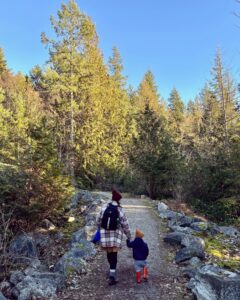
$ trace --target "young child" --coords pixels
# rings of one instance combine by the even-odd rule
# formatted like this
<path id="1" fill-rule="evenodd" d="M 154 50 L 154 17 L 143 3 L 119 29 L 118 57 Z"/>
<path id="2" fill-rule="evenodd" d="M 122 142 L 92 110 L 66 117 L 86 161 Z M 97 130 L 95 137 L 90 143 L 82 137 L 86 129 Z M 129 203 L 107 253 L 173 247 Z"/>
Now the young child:
<path id="1" fill-rule="evenodd" d="M 143 241 L 143 237 L 144 235 L 141 231 L 137 229 L 135 234 L 135 238 L 133 241 L 127 240 L 127 245 L 128 247 L 133 249 L 134 267 L 135 265 L 137 283 L 141 283 L 141 272 L 143 269 L 143 278 L 146 282 L 148 278 L 148 273 L 147 262 L 146 260 L 148 256 L 149 252 L 148 245 Z"/>

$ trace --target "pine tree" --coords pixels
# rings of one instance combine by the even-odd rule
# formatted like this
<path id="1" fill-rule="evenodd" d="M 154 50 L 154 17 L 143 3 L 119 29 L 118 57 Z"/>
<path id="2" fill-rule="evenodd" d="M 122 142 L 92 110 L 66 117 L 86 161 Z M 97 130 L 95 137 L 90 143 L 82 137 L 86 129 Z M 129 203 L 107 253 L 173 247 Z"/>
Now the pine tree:
<path id="1" fill-rule="evenodd" d="M 146 106 L 144 112 L 140 113 L 138 119 L 138 134 L 134 139 L 131 154 L 131 162 L 136 170 L 138 170 L 144 179 L 149 196 L 153 199 L 155 199 L 157 195 L 166 193 L 167 191 L 171 193 L 173 178 L 176 171 L 176 164 L 177 158 L 173 142 L 167 130 L 167 124 L 166 120 L 163 116 L 159 116 L 156 112 L 147 105 Z"/>
<path id="2" fill-rule="evenodd" d="M 171 91 L 169 99 L 168 98 L 170 113 L 170 119 L 173 124 L 174 122 L 174 126 L 175 128 L 179 128 L 179 127 L 183 121 L 184 117 L 184 104 L 176 88 L 172 88 L 174 89 Z"/>
<path id="3" fill-rule="evenodd" d="M 126 76 L 125 78 L 122 74 L 123 68 L 122 60 L 119 52 L 117 48 L 115 47 L 113 47 L 113 54 L 111 58 L 109 60 L 109 65 L 110 73 L 114 82 L 118 85 L 119 88 L 124 89 L 124 88 L 126 84 Z"/>
<path id="4" fill-rule="evenodd" d="M 3 50 L 4 49 L 0 48 L 0 77 L 1 75 L 1 74 L 7 70 L 7 65 L 4 55 Z"/>
<path id="5" fill-rule="evenodd" d="M 94 26 L 89 17 L 82 13 L 74 0 L 70 0 L 68 4 L 62 4 L 61 10 L 58 11 L 58 20 L 51 16 L 51 23 L 57 37 L 56 40 L 49 40 L 43 32 L 42 37 L 42 42 L 49 46 L 50 59 L 48 67 L 43 75 L 43 81 L 39 86 L 45 86 L 49 94 L 48 100 L 50 108 L 53 113 L 55 120 L 58 143 L 59 157 L 65 164 L 67 169 L 71 175 L 73 182 L 75 176 L 74 172 L 75 156 L 75 143 L 76 127 L 75 120 L 80 100 L 77 96 L 79 82 L 86 74 L 84 67 L 84 54 L 88 47 L 97 43 L 97 38 Z M 34 69 L 35 75 L 41 76 L 41 71 Z"/>
<path id="6" fill-rule="evenodd" d="M 237 105 L 236 90 L 236 86 L 233 81 L 229 73 L 224 69 L 222 61 L 221 53 L 222 52 L 218 51 L 215 60 L 215 64 L 212 71 L 213 77 L 212 81 L 210 83 L 214 94 L 218 103 L 221 113 L 219 121 L 222 128 L 222 134 L 224 138 L 225 149 L 227 149 L 229 145 L 229 141 L 230 137 L 229 136 L 232 126 L 234 127 L 238 116 L 236 110 Z"/>
<path id="7" fill-rule="evenodd" d="M 161 109 L 160 104 L 160 99 L 159 95 L 157 91 L 157 86 L 155 82 L 153 73 L 149 70 L 144 76 L 143 80 L 140 84 L 138 91 L 138 96 L 136 100 L 135 106 L 141 111 L 144 111 L 146 106 L 147 105 L 156 112 L 157 112 L 158 114 Z"/>

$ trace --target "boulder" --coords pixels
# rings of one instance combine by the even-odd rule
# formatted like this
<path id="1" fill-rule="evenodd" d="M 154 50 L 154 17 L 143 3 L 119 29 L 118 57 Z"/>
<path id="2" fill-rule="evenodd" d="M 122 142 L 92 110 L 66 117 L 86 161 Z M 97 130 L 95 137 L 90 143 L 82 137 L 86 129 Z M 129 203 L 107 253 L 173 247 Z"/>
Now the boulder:
<path id="1" fill-rule="evenodd" d="M 71 243 L 72 244 L 78 243 L 82 240 L 86 238 L 86 233 L 84 228 L 81 228 L 81 229 L 77 231 L 72 234 Z"/>
<path id="2" fill-rule="evenodd" d="M 231 226 L 219 226 L 219 232 L 225 234 L 223 235 L 227 235 L 231 237 L 236 237 L 236 238 L 240 237 L 240 234 L 239 229 L 238 231 L 235 227 Z"/>
<path id="3" fill-rule="evenodd" d="M 7 300 L 7 299 L 0 291 L 0 300 Z"/>
<path id="4" fill-rule="evenodd" d="M 39 272 L 48 272 L 48 267 L 40 262 L 39 260 L 35 260 L 24 270 L 24 274 L 26 275 L 30 275 L 31 276 L 35 274 L 35 273 L 39 274 Z"/>
<path id="5" fill-rule="evenodd" d="M 184 215 L 183 214 L 179 213 L 169 210 L 164 210 L 165 211 L 161 211 L 159 214 L 159 215 L 161 218 L 170 220 L 172 219 L 176 220 L 180 217 Z"/>
<path id="6" fill-rule="evenodd" d="M 203 264 L 201 260 L 197 257 L 193 257 L 188 261 L 190 262 L 188 262 L 191 267 L 195 269 L 196 268 L 202 265 Z"/>
<path id="7" fill-rule="evenodd" d="M 181 226 L 182 227 L 189 227 L 194 221 L 195 220 L 191 217 L 185 216 L 181 216 L 177 221 L 177 225 Z"/>
<path id="8" fill-rule="evenodd" d="M 169 225 L 169 227 L 172 231 L 177 232 L 181 232 L 187 234 L 191 234 L 195 232 L 194 230 L 188 227 L 183 227 L 175 225 Z"/>
<path id="9" fill-rule="evenodd" d="M 177 244 L 180 245 L 182 241 L 182 240 L 185 236 L 185 234 L 180 232 L 171 232 L 173 233 L 169 233 L 164 239 L 164 242 L 169 243 L 175 245 L 173 244 Z"/>
<path id="10" fill-rule="evenodd" d="M 176 254 L 175 259 L 176 263 L 178 263 L 191 259 L 193 257 L 197 257 L 203 259 L 205 258 L 205 254 L 203 249 L 199 247 L 187 247 L 180 249 Z"/>
<path id="11" fill-rule="evenodd" d="M 204 249 L 205 247 L 205 242 L 202 238 L 193 236 L 191 235 L 184 235 L 186 236 L 182 239 L 181 244 L 182 246 L 187 247 L 198 247 Z"/>
<path id="12" fill-rule="evenodd" d="M 168 210 L 168 206 L 164 203 L 163 202 L 159 202 L 158 205 L 158 210 L 159 212 Z"/>
<path id="13" fill-rule="evenodd" d="M 56 292 L 62 289 L 64 286 L 65 277 L 61 274 L 55 273 L 40 273 L 36 272 L 33 276 L 27 275 L 22 281 L 17 284 L 15 288 L 19 292 L 18 299 L 19 300 L 27 300 L 32 298 L 33 297 L 37 297 L 45 299 L 57 299 Z"/>
<path id="14" fill-rule="evenodd" d="M 88 192 L 90 191 L 82 190 L 78 190 L 72 197 L 70 200 L 69 209 L 75 209 L 79 205 L 80 201 L 83 202 L 87 203 L 91 203 L 94 199 L 92 193 Z"/>
<path id="15" fill-rule="evenodd" d="M 50 238 L 49 234 L 37 232 L 35 232 L 31 234 L 32 237 L 34 241 L 35 247 L 36 245 L 37 249 L 40 248 L 44 248 L 48 247 L 51 242 L 51 238 Z"/>
<path id="16" fill-rule="evenodd" d="M 188 288 L 192 290 L 192 292 L 196 295 L 197 299 L 204 300 L 236 300 L 240 299 L 240 276 L 235 273 L 227 271 L 216 266 L 210 265 L 206 265 L 197 269 L 195 273 L 188 284 Z"/>
<path id="17" fill-rule="evenodd" d="M 56 264 L 54 268 L 54 271 L 62 273 L 67 276 L 72 272 L 76 272 L 80 274 L 85 272 L 86 260 L 88 260 L 92 258 L 96 255 L 96 250 L 91 242 L 88 241 L 83 239 L 84 240 L 81 240 L 77 243 L 73 243 L 71 244 L 72 248 L 62 256 L 58 262 Z"/>
<path id="18" fill-rule="evenodd" d="M 37 257 L 37 251 L 35 242 L 33 238 L 29 235 L 25 234 L 21 234 L 15 238 L 10 242 L 9 251 L 10 254 L 13 260 L 17 261 L 22 262 L 30 263 L 32 259 L 36 259 Z"/>
<path id="19" fill-rule="evenodd" d="M 202 231 L 206 231 L 208 228 L 208 223 L 206 222 L 193 222 L 190 226 L 193 230 L 201 232 Z"/>
<path id="20" fill-rule="evenodd" d="M 21 282 L 24 278 L 25 276 L 22 271 L 15 271 L 11 273 L 10 280 L 9 280 L 13 285 L 17 285 L 17 283 Z"/>

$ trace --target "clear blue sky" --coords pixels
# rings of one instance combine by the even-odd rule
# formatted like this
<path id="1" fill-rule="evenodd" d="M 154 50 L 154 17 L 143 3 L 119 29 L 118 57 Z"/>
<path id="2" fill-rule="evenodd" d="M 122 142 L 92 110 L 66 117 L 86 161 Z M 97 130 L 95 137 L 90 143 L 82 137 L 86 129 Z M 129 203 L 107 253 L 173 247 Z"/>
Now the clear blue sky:
<path id="1" fill-rule="evenodd" d="M 125 73 L 128 77 L 128 83 L 137 87 L 145 72 L 150 68 L 154 73 L 160 94 L 167 98 L 172 87 L 176 86 L 185 101 L 187 101 L 198 93 L 210 75 L 216 49 L 221 48 L 226 66 L 231 68 L 233 76 L 238 80 L 240 72 L 240 20 L 232 14 L 240 10 L 240 5 L 234 0 L 105 0 L 77 0 L 80 9 L 90 16 L 96 25 L 98 34 L 100 38 L 100 45 L 106 60 L 111 54 L 112 46 L 117 46 L 122 56 L 125 69 Z M 15 72 L 20 71 L 27 73 L 36 63 L 41 65 L 48 59 L 48 53 L 40 41 L 40 32 L 52 33 L 49 18 L 51 14 L 55 15 L 62 1 L 58 0 L 2 0 L 0 12 L 0 47 L 3 47 L 10 68 Z"/>

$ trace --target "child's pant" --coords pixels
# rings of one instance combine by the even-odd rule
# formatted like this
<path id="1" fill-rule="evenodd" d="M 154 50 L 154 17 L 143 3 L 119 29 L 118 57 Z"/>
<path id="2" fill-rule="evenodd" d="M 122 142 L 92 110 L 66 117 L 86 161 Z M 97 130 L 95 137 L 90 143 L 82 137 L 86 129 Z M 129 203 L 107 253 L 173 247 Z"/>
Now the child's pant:
<path id="1" fill-rule="evenodd" d="M 143 268 L 147 266 L 147 261 L 145 260 L 134 260 L 134 265 L 136 273 L 137 272 L 141 272 Z"/>

